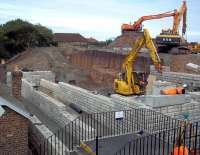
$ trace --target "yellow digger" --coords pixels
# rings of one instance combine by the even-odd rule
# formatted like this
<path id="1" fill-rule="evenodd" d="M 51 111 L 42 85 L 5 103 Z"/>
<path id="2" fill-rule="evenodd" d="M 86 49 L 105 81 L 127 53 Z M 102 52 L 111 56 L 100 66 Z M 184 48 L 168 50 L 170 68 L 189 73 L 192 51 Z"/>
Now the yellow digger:
<path id="1" fill-rule="evenodd" d="M 154 44 L 152 39 L 147 29 L 144 29 L 144 35 L 136 41 L 131 50 L 125 59 L 122 66 L 122 70 L 114 81 L 114 91 L 119 94 L 124 95 L 139 95 L 144 94 L 146 86 L 146 82 L 140 78 L 136 72 L 134 72 L 133 66 L 139 52 L 144 45 L 149 49 L 150 55 L 151 58 L 154 64 L 156 69 L 160 71 L 161 69 L 161 62 Z"/>

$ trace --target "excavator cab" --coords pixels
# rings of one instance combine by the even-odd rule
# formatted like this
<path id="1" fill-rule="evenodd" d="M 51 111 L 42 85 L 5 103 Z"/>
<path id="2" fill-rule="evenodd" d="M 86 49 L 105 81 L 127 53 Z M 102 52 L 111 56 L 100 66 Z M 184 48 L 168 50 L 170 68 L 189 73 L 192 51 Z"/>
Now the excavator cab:
<path id="1" fill-rule="evenodd" d="M 127 82 L 126 78 L 122 79 L 118 78 L 114 80 L 114 89 L 116 93 L 126 96 L 133 95 L 139 95 L 144 94 L 143 88 L 142 90 L 139 84 L 139 82 L 137 82 L 133 85 L 129 86 Z M 134 80 L 138 81 L 140 80 L 137 80 L 137 74 L 133 74 Z"/>
<path id="2" fill-rule="evenodd" d="M 132 86 L 131 89 L 128 87 L 127 88 L 127 84 L 126 80 L 127 82 L 126 73 L 124 72 L 120 72 L 118 75 L 118 80 L 115 80 L 114 85 L 115 92 L 117 92 L 118 93 L 127 96 L 125 95 L 130 95 L 130 91 L 131 92 L 135 95 L 141 95 L 145 94 L 145 89 L 148 83 L 147 80 L 148 74 L 143 72 L 132 72 L 132 76 L 134 80 L 135 85 Z M 122 92 L 121 90 L 123 90 L 123 94 Z"/>
<path id="3" fill-rule="evenodd" d="M 159 71 L 161 64 L 161 63 L 160 59 L 157 53 L 157 51 L 154 44 L 152 39 L 147 29 L 144 29 L 144 33 L 143 37 L 139 38 L 133 45 L 133 47 L 132 49 L 127 56 L 122 66 L 122 72 L 120 72 L 118 76 L 114 81 L 114 89 L 116 93 L 123 95 L 140 95 L 145 93 L 145 89 L 147 84 L 147 75 L 144 73 L 136 73 L 133 68 L 134 66 L 134 62 L 135 62 L 139 52 L 142 47 L 145 46 L 149 49 L 151 59 L 153 60 L 154 64 Z"/>

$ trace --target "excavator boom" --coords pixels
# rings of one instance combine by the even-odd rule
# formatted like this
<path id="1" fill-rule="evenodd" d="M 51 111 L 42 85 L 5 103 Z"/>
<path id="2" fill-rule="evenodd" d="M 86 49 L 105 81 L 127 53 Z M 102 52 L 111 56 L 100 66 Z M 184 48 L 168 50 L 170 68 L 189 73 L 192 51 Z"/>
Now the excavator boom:
<path id="1" fill-rule="evenodd" d="M 157 51 L 151 38 L 149 33 L 147 29 L 144 29 L 144 33 L 143 37 L 142 37 L 135 42 L 132 49 L 129 53 L 124 62 L 122 66 L 122 73 L 120 73 L 119 78 L 114 80 L 115 92 L 120 94 L 125 95 L 142 94 L 144 91 L 138 83 L 138 79 L 133 75 L 133 66 L 139 52 L 141 48 L 145 45 L 149 50 L 151 59 L 158 70 L 160 70 L 160 59 L 157 53 Z"/>
<path id="2" fill-rule="evenodd" d="M 144 16 L 140 17 L 133 25 L 129 24 L 123 24 L 121 27 L 122 31 L 140 31 L 142 26 L 142 23 L 147 20 L 157 19 L 161 19 L 162 18 L 175 16 L 176 12 L 176 10 L 172 11 L 171 11 L 159 14 Z"/>
<path id="3" fill-rule="evenodd" d="M 173 17 L 173 23 L 172 34 L 179 34 L 179 27 L 181 20 L 183 20 L 182 31 L 182 35 L 184 35 L 186 31 L 186 24 L 187 8 L 186 1 L 183 1 L 183 3 L 180 9 L 178 10 L 176 10 L 176 9 L 172 11 L 166 12 L 159 14 L 144 16 L 140 17 L 137 21 L 135 21 L 133 25 L 131 24 L 122 24 L 121 28 L 122 32 L 129 31 L 142 31 L 142 24 L 143 22 L 148 20 L 159 19 L 169 17 Z"/>

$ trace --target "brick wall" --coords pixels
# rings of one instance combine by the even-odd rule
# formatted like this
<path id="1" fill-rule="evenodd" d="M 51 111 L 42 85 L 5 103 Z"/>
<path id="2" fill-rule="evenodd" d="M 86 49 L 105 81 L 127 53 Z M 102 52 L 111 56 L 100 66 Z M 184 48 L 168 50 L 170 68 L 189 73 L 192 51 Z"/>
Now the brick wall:
<path id="1" fill-rule="evenodd" d="M 28 151 L 28 120 L 22 116 L 18 114 L 14 111 L 6 107 L 2 107 L 5 109 L 5 113 L 0 117 L 0 155 L 27 155 Z"/>
<path id="2" fill-rule="evenodd" d="M 13 72 L 12 73 L 12 95 L 17 98 L 20 98 L 21 96 L 21 85 L 22 81 L 21 81 L 23 74 L 21 71 L 15 71 Z"/>

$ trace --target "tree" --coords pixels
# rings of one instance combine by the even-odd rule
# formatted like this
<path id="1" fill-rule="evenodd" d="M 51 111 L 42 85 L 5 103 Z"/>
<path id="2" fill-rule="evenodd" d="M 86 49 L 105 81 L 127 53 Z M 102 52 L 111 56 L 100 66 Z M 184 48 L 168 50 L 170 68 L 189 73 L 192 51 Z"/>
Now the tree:
<path id="1" fill-rule="evenodd" d="M 39 24 L 35 25 L 30 23 L 26 21 L 20 20 L 22 19 L 16 19 L 18 20 L 13 20 L 6 23 L 2 25 L 0 25 L 0 44 L 5 50 L 4 54 L 3 54 L 5 57 L 10 56 L 14 56 L 14 55 L 23 51 L 27 48 L 32 47 L 34 47 L 39 46 L 37 47 L 45 46 L 49 46 L 54 44 L 53 39 L 53 34 L 51 30 Z"/>
<path id="2" fill-rule="evenodd" d="M 114 41 L 110 38 L 105 41 L 106 45 L 108 45 Z"/>

